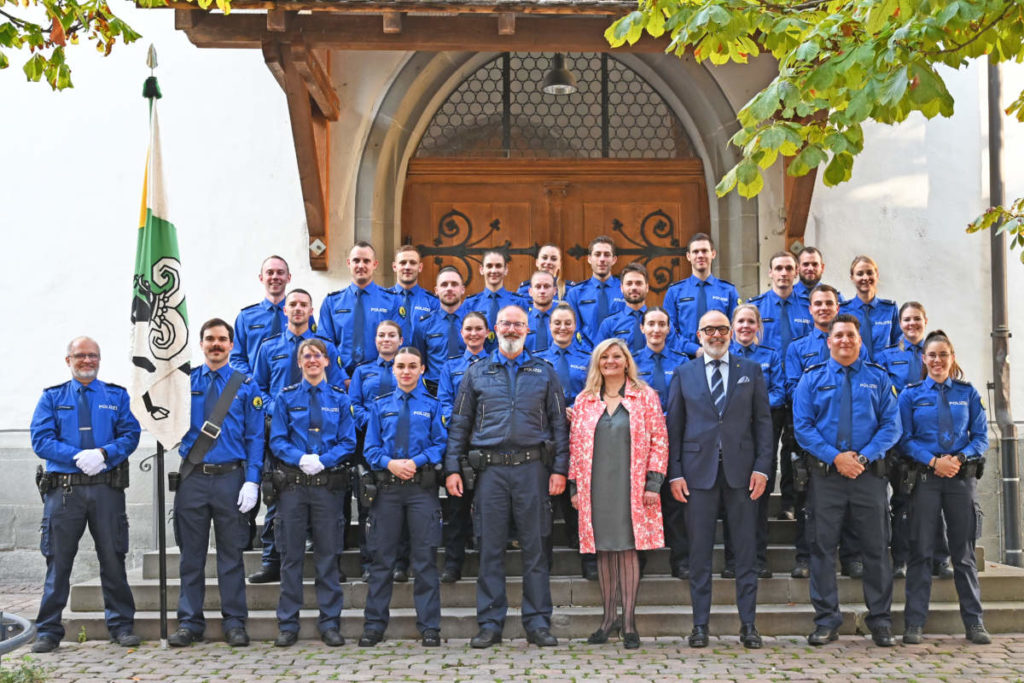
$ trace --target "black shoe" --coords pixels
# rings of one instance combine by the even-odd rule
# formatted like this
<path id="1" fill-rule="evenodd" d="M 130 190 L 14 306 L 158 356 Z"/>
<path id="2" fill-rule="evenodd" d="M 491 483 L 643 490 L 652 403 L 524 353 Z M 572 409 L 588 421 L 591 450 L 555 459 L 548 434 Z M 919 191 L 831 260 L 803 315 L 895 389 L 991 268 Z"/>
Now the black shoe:
<path id="1" fill-rule="evenodd" d="M 582 566 L 582 577 L 589 581 L 597 581 L 599 578 L 598 571 L 596 566 L 591 564 L 586 564 Z"/>
<path id="2" fill-rule="evenodd" d="M 690 577 L 690 570 L 688 566 L 682 565 L 678 565 L 680 566 L 673 567 L 671 571 L 672 576 L 681 580 L 688 580 Z"/>
<path id="3" fill-rule="evenodd" d="M 797 563 L 791 572 L 791 577 L 798 579 L 809 579 L 809 566 L 805 563 Z"/>
<path id="4" fill-rule="evenodd" d="M 900 564 L 896 565 L 893 572 L 893 578 L 906 578 L 907 574 L 907 568 L 906 564 Z"/>
<path id="5" fill-rule="evenodd" d="M 850 563 L 842 567 L 841 572 L 842 576 L 847 576 L 851 578 L 862 578 L 864 571 L 863 563 L 860 561 L 851 561 Z"/>
<path id="6" fill-rule="evenodd" d="M 38 636 L 31 647 L 31 651 L 34 653 L 48 653 L 56 650 L 59 646 L 59 640 L 45 636 Z"/>
<path id="7" fill-rule="evenodd" d="M 383 633 L 370 630 L 364 630 L 363 634 L 360 637 L 358 644 L 361 647 L 372 647 L 383 641 Z"/>
<path id="8" fill-rule="evenodd" d="M 441 643 L 440 635 L 438 629 L 425 629 L 422 635 L 421 642 L 423 647 L 439 647 Z"/>
<path id="9" fill-rule="evenodd" d="M 114 642 L 123 647 L 138 647 L 142 642 L 140 637 L 130 630 L 122 631 L 122 632 L 111 638 L 111 641 Z"/>
<path id="10" fill-rule="evenodd" d="M 950 579 L 954 577 L 954 571 L 949 560 L 944 560 L 933 567 L 933 575 L 942 579 Z"/>
<path id="11" fill-rule="evenodd" d="M 273 643 L 275 647 L 289 647 L 294 645 L 298 639 L 298 631 L 280 631 L 278 636 Z"/>
<path id="12" fill-rule="evenodd" d="M 338 629 L 329 629 L 321 633 L 321 638 L 322 642 L 331 647 L 338 647 L 345 644 L 345 640 Z"/>
<path id="13" fill-rule="evenodd" d="M 918 626 L 906 625 L 902 639 L 903 643 L 908 645 L 921 644 L 923 641 L 923 626 Z"/>
<path id="14" fill-rule="evenodd" d="M 640 646 L 640 638 L 638 632 L 628 632 L 623 635 L 623 644 L 625 649 L 638 649 Z"/>
<path id="15" fill-rule="evenodd" d="M 192 631 L 184 627 L 179 627 L 175 632 L 168 637 L 168 644 L 172 647 L 186 647 L 190 645 L 194 642 L 202 642 L 203 636 Z"/>
<path id="16" fill-rule="evenodd" d="M 871 630 L 873 643 L 880 647 L 893 647 L 896 643 L 891 626 L 881 626 Z"/>
<path id="17" fill-rule="evenodd" d="M 759 649 L 763 647 L 763 642 L 761 637 L 753 623 L 741 624 L 740 635 L 740 640 L 744 647 L 750 649 Z"/>
<path id="18" fill-rule="evenodd" d="M 817 626 L 814 632 L 807 636 L 808 643 L 813 646 L 821 646 L 834 641 L 838 639 L 838 629 L 832 629 L 822 626 Z"/>
<path id="19" fill-rule="evenodd" d="M 736 579 L 736 573 L 734 568 L 727 567 L 722 570 L 721 575 L 721 579 Z"/>
<path id="20" fill-rule="evenodd" d="M 966 628 L 966 638 L 972 643 L 982 645 L 990 644 L 992 642 L 991 637 L 983 624 L 974 624 Z"/>
<path id="21" fill-rule="evenodd" d="M 599 628 L 588 637 L 587 642 L 590 644 L 603 644 L 607 642 L 610 635 L 621 632 L 621 619 L 616 619 L 607 630 Z"/>
<path id="22" fill-rule="evenodd" d="M 693 648 L 700 648 L 707 647 L 709 643 L 709 634 L 707 625 L 695 625 L 688 639 L 689 646 Z"/>
<path id="23" fill-rule="evenodd" d="M 394 582 L 401 583 L 407 582 L 409 578 L 408 570 L 396 567 L 392 573 L 392 577 Z"/>
<path id="24" fill-rule="evenodd" d="M 470 640 L 470 646 L 477 649 L 488 648 L 502 641 L 502 636 L 501 632 L 491 629 L 481 628 L 477 634 Z"/>
<path id="25" fill-rule="evenodd" d="M 773 577 L 772 570 L 766 566 L 758 569 L 757 571 L 757 575 L 759 579 L 769 579 Z"/>
<path id="26" fill-rule="evenodd" d="M 796 518 L 794 508 L 785 507 L 779 510 L 777 517 L 778 520 L 789 521 L 794 521 Z"/>
<path id="27" fill-rule="evenodd" d="M 280 572 L 279 567 L 275 567 L 263 566 L 260 570 L 250 575 L 247 579 L 249 583 L 258 584 L 276 582 L 280 582 Z"/>
<path id="28" fill-rule="evenodd" d="M 548 647 L 557 646 L 558 644 L 557 638 L 551 634 L 549 628 L 539 628 L 535 630 L 527 632 L 527 642 L 530 643 L 535 644 L 540 647 Z"/>
<path id="29" fill-rule="evenodd" d="M 461 579 L 461 571 L 455 568 L 445 568 L 440 577 L 440 583 L 455 583 Z"/>
<path id="30" fill-rule="evenodd" d="M 228 630 L 225 636 L 225 640 L 228 645 L 234 647 L 244 647 L 250 645 L 250 639 L 244 627 L 236 627 Z"/>

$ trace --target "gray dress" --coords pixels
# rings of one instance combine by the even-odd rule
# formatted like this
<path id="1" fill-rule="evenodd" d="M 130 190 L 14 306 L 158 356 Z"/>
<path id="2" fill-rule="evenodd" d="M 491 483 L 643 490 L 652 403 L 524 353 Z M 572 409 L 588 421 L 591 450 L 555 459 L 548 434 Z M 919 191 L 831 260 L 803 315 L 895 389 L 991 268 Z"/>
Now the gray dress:
<path id="1" fill-rule="evenodd" d="M 631 515 L 631 493 L 630 470 L 631 449 L 629 413 L 622 403 L 611 416 L 606 410 L 599 419 L 595 428 L 591 486 L 592 522 L 596 549 L 600 551 L 616 551 L 634 549 L 635 545 Z"/>

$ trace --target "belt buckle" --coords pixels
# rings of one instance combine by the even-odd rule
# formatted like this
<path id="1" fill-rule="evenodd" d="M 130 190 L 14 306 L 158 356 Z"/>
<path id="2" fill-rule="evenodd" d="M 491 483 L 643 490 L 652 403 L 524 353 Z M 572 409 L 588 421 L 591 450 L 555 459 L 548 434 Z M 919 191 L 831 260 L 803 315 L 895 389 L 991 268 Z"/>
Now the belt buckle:
<path id="1" fill-rule="evenodd" d="M 221 427 L 207 420 L 206 420 L 199 431 L 212 439 L 217 439 L 221 431 Z"/>
<path id="2" fill-rule="evenodd" d="M 200 467 L 201 474 L 210 475 L 218 473 L 219 466 L 207 463 L 202 463 Z"/>

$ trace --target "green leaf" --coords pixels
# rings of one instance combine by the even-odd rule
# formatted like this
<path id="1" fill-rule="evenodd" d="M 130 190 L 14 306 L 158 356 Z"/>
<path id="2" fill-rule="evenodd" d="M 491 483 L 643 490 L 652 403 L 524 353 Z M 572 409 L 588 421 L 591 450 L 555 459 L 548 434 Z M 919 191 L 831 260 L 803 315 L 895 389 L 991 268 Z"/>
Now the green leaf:
<path id="1" fill-rule="evenodd" d="M 737 185 L 737 166 L 733 166 L 726 174 L 716 186 L 715 190 L 717 197 L 722 197 L 732 190 Z"/>
<path id="2" fill-rule="evenodd" d="M 795 156 L 790 164 L 788 171 L 788 175 L 795 177 L 805 175 L 825 161 L 827 158 L 825 153 L 816 145 L 808 145 Z"/>
<path id="3" fill-rule="evenodd" d="M 834 156 L 826 168 L 824 174 L 824 181 L 827 186 L 835 186 L 850 179 L 852 175 L 853 157 L 849 154 L 844 152 Z"/>
<path id="4" fill-rule="evenodd" d="M 24 65 L 23 70 L 27 77 L 31 81 L 37 82 L 42 78 L 47 62 L 45 58 L 40 54 L 36 53 Z"/>
<path id="5" fill-rule="evenodd" d="M 879 102 L 882 104 L 895 104 L 902 98 L 907 89 L 909 81 L 908 73 L 906 66 L 898 69 L 887 77 L 882 87 L 879 92 Z"/>
<path id="6" fill-rule="evenodd" d="M 745 198 L 751 198 L 755 196 L 763 189 L 764 185 L 763 177 L 759 169 L 755 165 L 755 170 L 756 174 L 752 182 L 748 183 L 739 182 L 737 188 L 740 195 Z"/>
<path id="7" fill-rule="evenodd" d="M 742 185 L 747 185 L 754 182 L 756 177 L 760 175 L 757 164 L 751 160 L 745 158 L 737 167 L 737 180 Z"/>
<path id="8" fill-rule="evenodd" d="M 797 60 L 805 62 L 811 62 L 816 58 L 820 51 L 819 45 L 816 42 L 808 41 L 800 45 L 795 52 L 794 55 Z"/>
<path id="9" fill-rule="evenodd" d="M 665 33 L 665 15 L 660 11 L 655 10 L 648 15 L 648 19 L 646 27 L 647 32 L 654 38 L 659 38 Z"/>

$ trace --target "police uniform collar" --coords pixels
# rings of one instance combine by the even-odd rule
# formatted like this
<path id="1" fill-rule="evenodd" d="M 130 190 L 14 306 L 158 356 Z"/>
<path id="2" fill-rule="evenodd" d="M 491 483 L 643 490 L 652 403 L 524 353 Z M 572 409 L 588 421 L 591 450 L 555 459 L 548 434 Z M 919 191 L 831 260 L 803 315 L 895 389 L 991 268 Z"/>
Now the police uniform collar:
<path id="1" fill-rule="evenodd" d="M 795 304 L 798 297 L 797 296 L 795 290 L 791 290 L 788 297 L 781 297 L 772 287 L 765 292 L 765 295 L 769 295 L 778 302 L 786 302 L 791 304 Z"/>
<path id="2" fill-rule="evenodd" d="M 595 287 L 606 285 L 610 285 L 614 283 L 616 278 L 613 274 L 609 273 L 608 277 L 603 280 L 594 275 L 587 281 Z"/>
<path id="3" fill-rule="evenodd" d="M 296 334 L 290 329 L 288 329 L 283 333 L 288 341 L 292 341 L 297 340 L 301 341 L 311 336 L 311 332 L 307 325 L 306 331 L 300 334 Z"/>
<path id="4" fill-rule="evenodd" d="M 510 359 L 501 353 L 500 349 L 495 348 L 492 354 L 492 362 L 500 365 L 504 365 L 510 361 L 514 364 L 522 364 L 532 359 L 531 353 L 524 348 L 519 355 L 514 358 Z"/>
<path id="5" fill-rule="evenodd" d="M 413 389 L 408 392 L 406 392 L 397 385 L 391 396 L 400 401 L 403 397 L 407 395 L 411 398 L 419 398 L 422 386 L 421 382 L 417 382 Z"/>
<path id="6" fill-rule="evenodd" d="M 830 356 L 828 362 L 828 364 L 834 373 L 838 373 L 842 372 L 844 368 L 848 367 L 852 369 L 853 373 L 858 373 L 861 369 L 864 361 L 859 357 L 852 363 L 848 366 L 844 366 L 836 361 L 835 359 Z"/>
<path id="7" fill-rule="evenodd" d="M 354 295 L 357 295 L 361 292 L 368 294 L 372 294 L 377 289 L 382 289 L 371 280 L 366 286 L 361 288 L 354 282 L 351 283 L 347 289 Z"/>
<path id="8" fill-rule="evenodd" d="M 693 281 L 694 284 L 698 286 L 702 283 L 706 285 L 713 285 L 718 283 L 720 281 L 712 274 L 714 273 L 709 273 L 707 278 L 703 279 L 699 278 L 696 274 L 692 274 L 689 279 Z"/>
<path id="9" fill-rule="evenodd" d="M 733 339 L 733 346 L 730 351 L 736 350 L 734 351 L 739 354 L 744 350 L 748 350 L 751 354 L 757 351 L 759 347 L 758 342 L 753 342 L 750 344 L 745 346 L 739 342 Z"/>
<path id="10" fill-rule="evenodd" d="M 215 370 L 208 365 L 204 363 L 203 368 L 203 374 L 208 376 L 213 373 L 218 374 L 223 379 L 227 379 L 232 371 L 230 364 L 226 364 L 220 368 Z"/>
<path id="11" fill-rule="evenodd" d="M 924 378 L 922 382 L 926 388 L 930 389 L 934 388 L 939 385 L 940 383 L 936 381 L 929 375 Z M 953 381 L 951 376 L 947 376 L 946 381 L 940 384 L 948 390 L 953 387 Z"/>
<path id="12" fill-rule="evenodd" d="M 305 377 L 300 381 L 299 385 L 302 389 L 302 390 L 307 392 L 311 389 L 315 389 L 318 393 L 322 392 L 327 385 L 326 378 L 321 380 L 320 382 L 315 385 L 311 384 Z"/>
<path id="13" fill-rule="evenodd" d="M 481 349 L 480 352 L 475 354 L 468 349 L 464 349 L 463 358 L 467 360 L 477 359 L 482 358 L 487 356 L 486 349 Z"/>
<path id="14" fill-rule="evenodd" d="M 385 359 L 381 356 L 378 355 L 374 362 L 378 365 L 382 367 L 386 367 L 394 362 L 394 358 L 389 359 Z"/>
<path id="15" fill-rule="evenodd" d="M 80 388 L 84 387 L 88 390 L 91 390 L 99 381 L 99 386 L 102 386 L 102 382 L 97 379 L 93 379 L 90 383 L 86 384 L 82 383 L 76 378 L 72 378 L 70 382 L 73 389 L 76 394 L 80 389 Z"/>
<path id="16" fill-rule="evenodd" d="M 280 310 L 283 306 L 284 300 L 277 304 L 272 303 L 268 298 L 264 298 L 259 305 L 265 310 L 269 311 L 275 309 Z"/>

